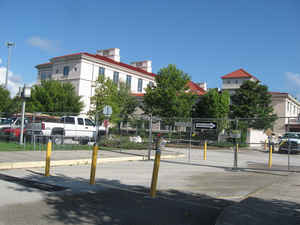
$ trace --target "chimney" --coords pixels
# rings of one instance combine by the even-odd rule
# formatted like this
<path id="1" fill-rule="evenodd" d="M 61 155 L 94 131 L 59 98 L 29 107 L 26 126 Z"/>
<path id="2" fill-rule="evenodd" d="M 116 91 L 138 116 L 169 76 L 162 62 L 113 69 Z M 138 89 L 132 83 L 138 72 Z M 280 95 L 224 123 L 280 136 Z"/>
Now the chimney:
<path id="1" fill-rule="evenodd" d="M 101 50 L 97 50 L 97 54 L 103 56 L 104 56 L 118 62 L 120 62 L 120 49 L 118 48 L 109 48 L 111 49 Z"/>
<path id="2" fill-rule="evenodd" d="M 144 70 L 150 73 L 152 73 L 152 61 L 148 60 L 144 60 L 146 61 L 132 62 L 131 65 L 133 66 Z"/>
<path id="3" fill-rule="evenodd" d="M 205 82 L 200 82 L 202 83 L 197 83 L 199 86 L 200 87 L 206 91 L 207 91 L 207 83 Z"/>

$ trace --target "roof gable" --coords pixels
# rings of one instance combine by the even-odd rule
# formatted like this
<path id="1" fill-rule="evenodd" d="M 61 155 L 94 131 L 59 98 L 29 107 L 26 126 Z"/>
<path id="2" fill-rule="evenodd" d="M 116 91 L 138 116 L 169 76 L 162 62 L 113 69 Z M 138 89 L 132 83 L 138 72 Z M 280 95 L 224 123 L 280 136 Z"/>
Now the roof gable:
<path id="1" fill-rule="evenodd" d="M 259 81 L 257 78 L 246 71 L 242 69 L 238 69 L 238 70 L 232 72 L 221 77 L 223 79 L 238 78 L 252 78 Z"/>

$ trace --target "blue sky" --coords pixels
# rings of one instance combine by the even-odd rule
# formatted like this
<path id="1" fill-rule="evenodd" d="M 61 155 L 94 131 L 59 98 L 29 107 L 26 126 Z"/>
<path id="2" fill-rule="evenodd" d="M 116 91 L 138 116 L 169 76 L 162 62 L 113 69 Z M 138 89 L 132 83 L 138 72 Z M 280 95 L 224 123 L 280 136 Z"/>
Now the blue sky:
<path id="1" fill-rule="evenodd" d="M 52 57 L 67 54 L 84 51 L 95 53 L 97 49 L 103 49 L 115 47 L 120 48 L 121 61 L 128 63 L 132 61 L 150 59 L 152 63 L 154 72 L 170 64 L 175 64 L 181 69 L 190 75 L 193 81 L 200 82 L 204 81 L 208 83 L 208 87 L 221 87 L 221 76 L 237 69 L 242 68 L 257 77 L 273 91 L 289 92 L 300 99 L 300 0 L 294 0 L 189 0 L 185 1 L 179 0 L 166 1 L 162 0 L 143 1 L 131 0 L 124 1 L 120 0 L 108 1 L 89 0 L 31 1 L 0 0 L 0 81 L 4 79 L 3 75 L 6 67 L 7 54 L 6 41 L 13 41 L 17 44 L 13 50 L 11 68 L 11 87 L 16 91 L 16 86 L 24 83 L 32 83 L 36 81 L 37 72 L 34 66 L 47 61 Z"/>

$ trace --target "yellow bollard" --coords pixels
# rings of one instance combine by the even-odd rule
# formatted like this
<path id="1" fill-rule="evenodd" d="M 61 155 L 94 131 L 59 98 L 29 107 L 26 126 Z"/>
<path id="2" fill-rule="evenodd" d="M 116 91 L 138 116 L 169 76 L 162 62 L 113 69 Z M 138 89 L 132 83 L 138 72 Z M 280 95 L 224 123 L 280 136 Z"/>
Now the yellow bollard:
<path id="1" fill-rule="evenodd" d="M 269 160 L 268 167 L 271 168 L 272 166 L 272 145 L 270 145 L 269 152 Z"/>
<path id="2" fill-rule="evenodd" d="M 239 144 L 237 142 L 236 147 L 238 153 L 239 151 Z"/>
<path id="3" fill-rule="evenodd" d="M 157 150 L 156 151 L 154 165 L 153 170 L 151 186 L 150 192 L 150 196 L 153 198 L 155 198 L 156 194 L 156 192 L 158 176 L 159 167 L 160 163 L 161 151 L 159 149 Z"/>
<path id="4" fill-rule="evenodd" d="M 93 185 L 95 184 L 95 180 L 96 168 L 97 163 L 98 147 L 96 143 L 95 143 L 93 147 L 93 151 L 92 160 L 91 167 L 90 180 L 90 184 Z"/>
<path id="5" fill-rule="evenodd" d="M 207 158 L 207 141 L 205 141 L 204 146 L 204 160 L 208 159 Z"/>
<path id="6" fill-rule="evenodd" d="M 45 174 L 45 176 L 49 176 L 50 174 L 50 161 L 51 157 L 52 143 L 50 139 L 47 144 L 46 159 Z"/>

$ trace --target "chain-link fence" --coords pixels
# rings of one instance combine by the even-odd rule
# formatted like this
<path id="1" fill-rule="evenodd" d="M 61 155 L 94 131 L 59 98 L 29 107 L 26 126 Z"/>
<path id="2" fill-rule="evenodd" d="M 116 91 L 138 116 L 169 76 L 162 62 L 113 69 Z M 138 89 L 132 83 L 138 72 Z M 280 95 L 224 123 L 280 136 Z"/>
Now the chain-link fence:
<path id="1" fill-rule="evenodd" d="M 21 114 L 17 113 L 9 115 L 0 114 L 0 151 L 41 151 L 46 150 L 46 144 L 50 139 L 53 144 L 53 150 L 60 151 L 67 151 L 91 150 L 94 143 L 98 142 L 99 147 L 104 150 L 123 152 L 134 150 L 142 150 L 147 153 L 149 158 L 155 146 L 156 137 L 159 132 L 166 141 L 165 153 L 181 153 L 186 156 L 182 159 L 189 163 L 202 163 L 214 165 L 224 165 L 228 167 L 241 168 L 285 170 L 300 170 L 300 159 L 297 154 L 300 150 L 300 120 L 295 117 L 280 117 L 267 129 L 269 122 L 266 118 L 221 119 L 211 118 L 161 118 L 145 115 L 133 115 L 125 119 L 107 118 L 101 121 L 94 117 L 87 114 L 59 113 L 25 113 L 23 125 Z M 272 146 L 272 164 L 270 167 L 270 158 L 269 153 Z"/>

